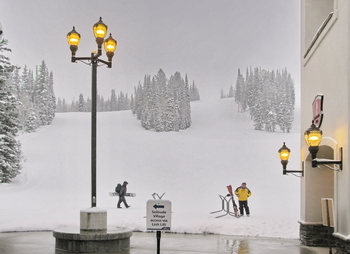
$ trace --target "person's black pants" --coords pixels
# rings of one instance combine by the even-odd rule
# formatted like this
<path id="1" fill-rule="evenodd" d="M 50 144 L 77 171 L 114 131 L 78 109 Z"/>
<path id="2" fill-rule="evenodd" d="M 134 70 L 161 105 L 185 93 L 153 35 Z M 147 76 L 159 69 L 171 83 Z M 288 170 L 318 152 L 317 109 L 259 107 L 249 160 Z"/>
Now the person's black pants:
<path id="1" fill-rule="evenodd" d="M 246 213 L 248 216 L 250 213 L 248 205 L 248 201 L 247 200 L 245 201 L 239 201 L 239 207 L 240 213 L 243 217 L 244 213 L 244 209 Z"/>
<path id="2" fill-rule="evenodd" d="M 129 207 L 126 201 L 124 196 L 119 196 L 119 200 L 117 206 L 119 209 L 120 207 L 120 203 L 121 205 L 122 201 L 127 209 Z"/>

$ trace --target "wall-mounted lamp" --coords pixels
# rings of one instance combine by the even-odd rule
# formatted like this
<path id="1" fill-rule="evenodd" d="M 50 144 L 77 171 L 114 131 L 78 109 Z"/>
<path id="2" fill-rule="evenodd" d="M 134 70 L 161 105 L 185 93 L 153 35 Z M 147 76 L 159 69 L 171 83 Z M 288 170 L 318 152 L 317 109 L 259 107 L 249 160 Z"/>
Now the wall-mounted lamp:
<path id="1" fill-rule="evenodd" d="M 319 159 L 316 158 L 319 150 L 319 146 L 321 142 L 322 138 L 322 130 L 315 126 L 315 125 L 312 121 L 312 123 L 309 129 L 307 129 L 304 133 L 305 140 L 307 144 L 309 147 L 309 152 L 311 153 L 312 161 L 312 167 L 316 167 L 319 165 L 323 165 L 333 170 L 342 170 L 342 146 L 339 150 L 340 158 L 340 160 Z M 328 165 L 333 164 L 339 165 L 339 167 L 337 168 L 333 168 Z"/>
<path id="2" fill-rule="evenodd" d="M 283 144 L 283 145 L 278 151 L 281 161 L 281 163 L 283 167 L 283 173 L 284 175 L 288 173 L 301 173 L 302 176 L 304 176 L 304 171 L 302 170 L 287 170 L 286 167 L 288 163 L 288 160 L 290 156 L 291 150 L 285 145 L 285 141 Z"/>

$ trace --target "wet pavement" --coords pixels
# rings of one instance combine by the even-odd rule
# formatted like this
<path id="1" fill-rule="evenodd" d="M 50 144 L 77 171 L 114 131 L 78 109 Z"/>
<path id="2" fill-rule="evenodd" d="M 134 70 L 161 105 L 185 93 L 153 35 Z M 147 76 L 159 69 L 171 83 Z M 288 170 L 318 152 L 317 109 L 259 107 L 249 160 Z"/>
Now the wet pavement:
<path id="1" fill-rule="evenodd" d="M 329 248 L 312 248 L 300 245 L 299 240 L 289 239 L 263 238 L 259 237 L 245 237 L 221 235 L 204 235 L 182 234 L 162 233 L 160 241 L 160 254 L 195 254 L 204 253 L 208 254 L 212 253 L 221 254 L 329 254 Z M 0 233 L 0 254 L 55 254 L 55 239 L 52 232 L 16 232 L 14 233 Z M 156 233 L 148 233 L 134 232 L 130 240 L 130 254 L 152 254 L 157 253 L 157 244 Z"/>

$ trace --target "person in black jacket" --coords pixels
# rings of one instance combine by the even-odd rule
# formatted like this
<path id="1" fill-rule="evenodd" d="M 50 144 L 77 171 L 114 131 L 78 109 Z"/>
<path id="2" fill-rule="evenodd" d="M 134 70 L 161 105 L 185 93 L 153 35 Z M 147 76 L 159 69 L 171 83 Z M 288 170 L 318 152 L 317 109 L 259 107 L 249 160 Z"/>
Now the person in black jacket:
<path id="1" fill-rule="evenodd" d="M 130 207 L 127 203 L 125 199 L 125 196 L 127 192 L 127 188 L 128 182 L 126 181 L 124 181 L 123 185 L 122 185 L 120 190 L 119 193 L 119 200 L 117 204 L 117 208 L 121 208 L 120 204 L 123 202 L 126 208 L 129 208 Z"/>

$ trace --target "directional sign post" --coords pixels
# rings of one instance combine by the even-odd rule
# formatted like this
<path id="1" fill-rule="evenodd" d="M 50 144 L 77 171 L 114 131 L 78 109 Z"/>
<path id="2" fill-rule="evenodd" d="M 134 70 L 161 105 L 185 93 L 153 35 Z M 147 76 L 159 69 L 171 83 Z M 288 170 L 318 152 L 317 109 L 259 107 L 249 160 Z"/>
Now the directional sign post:
<path id="1" fill-rule="evenodd" d="M 147 222 L 147 230 L 153 230 L 157 232 L 156 239 L 157 237 L 157 254 L 160 254 L 160 247 L 161 231 L 169 231 L 171 228 L 171 202 L 168 200 L 163 200 L 160 199 L 156 200 L 148 200 L 147 203 L 147 216 L 146 214 Z"/>

